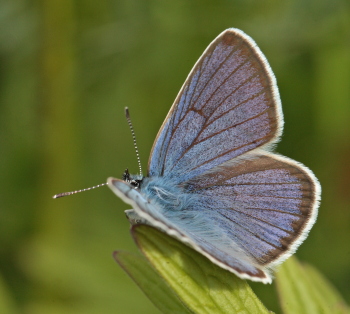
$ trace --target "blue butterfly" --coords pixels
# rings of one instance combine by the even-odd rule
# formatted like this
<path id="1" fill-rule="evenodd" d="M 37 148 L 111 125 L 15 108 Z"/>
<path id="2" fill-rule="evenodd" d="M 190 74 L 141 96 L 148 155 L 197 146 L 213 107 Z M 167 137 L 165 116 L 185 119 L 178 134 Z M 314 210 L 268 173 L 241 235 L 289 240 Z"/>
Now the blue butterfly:
<path id="1" fill-rule="evenodd" d="M 116 195 L 134 208 L 125 212 L 132 223 L 146 223 L 159 229 L 185 243 L 208 258 L 212 262 L 242 278 L 271 284 L 274 268 L 292 255 L 307 236 L 316 219 L 321 189 L 317 179 L 307 167 L 291 159 L 271 152 L 282 133 L 283 118 L 279 94 L 275 77 L 265 57 L 252 39 L 240 30 L 232 28 L 223 32 L 212 42 L 199 59 L 183 85 L 155 140 L 149 160 L 147 176 L 131 175 L 126 171 L 123 180 L 108 178 L 108 185 Z"/>

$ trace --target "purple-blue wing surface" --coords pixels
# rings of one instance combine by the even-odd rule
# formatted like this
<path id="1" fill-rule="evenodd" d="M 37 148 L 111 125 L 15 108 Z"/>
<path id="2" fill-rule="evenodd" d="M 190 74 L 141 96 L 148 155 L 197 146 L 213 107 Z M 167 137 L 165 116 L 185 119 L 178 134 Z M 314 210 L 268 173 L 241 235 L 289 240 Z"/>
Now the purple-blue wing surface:
<path id="1" fill-rule="evenodd" d="M 316 219 L 320 190 L 317 180 L 309 169 L 293 160 L 279 155 L 262 152 L 235 162 L 228 162 L 218 167 L 214 171 L 195 178 L 186 183 L 185 189 L 200 196 L 202 207 L 206 213 L 212 217 L 212 228 L 216 228 L 218 232 L 223 232 L 231 239 L 246 253 L 254 260 L 253 264 L 270 267 L 280 263 L 292 254 L 306 237 Z M 213 252 L 219 250 L 220 246 L 209 249 Z"/>
<path id="2" fill-rule="evenodd" d="M 228 29 L 217 37 L 209 46 L 197 62 L 184 84 L 160 130 L 153 146 L 149 162 L 148 176 L 164 176 L 171 177 L 178 182 L 184 182 L 233 158 L 239 156 L 256 148 L 275 142 L 281 133 L 283 121 L 279 96 L 274 76 L 265 58 L 252 39 L 239 30 L 233 29 Z"/>

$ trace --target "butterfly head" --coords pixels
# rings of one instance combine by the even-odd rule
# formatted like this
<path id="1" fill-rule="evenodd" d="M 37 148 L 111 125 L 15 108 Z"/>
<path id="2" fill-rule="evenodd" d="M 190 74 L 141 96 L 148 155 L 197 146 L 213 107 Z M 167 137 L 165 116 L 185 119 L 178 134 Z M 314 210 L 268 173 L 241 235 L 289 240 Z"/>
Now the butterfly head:
<path id="1" fill-rule="evenodd" d="M 143 180 L 143 176 L 139 175 L 131 175 L 128 170 L 129 169 L 126 169 L 123 175 L 123 180 L 129 184 L 132 188 L 136 189 L 140 189 Z"/>

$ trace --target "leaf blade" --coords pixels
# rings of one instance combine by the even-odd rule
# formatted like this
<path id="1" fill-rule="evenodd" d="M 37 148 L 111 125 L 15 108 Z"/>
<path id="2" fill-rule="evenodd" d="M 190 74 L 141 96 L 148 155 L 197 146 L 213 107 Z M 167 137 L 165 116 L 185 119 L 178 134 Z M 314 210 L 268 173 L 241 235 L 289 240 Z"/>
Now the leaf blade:
<path id="1" fill-rule="evenodd" d="M 222 269 L 194 250 L 182 243 L 158 230 L 152 227 L 144 225 L 135 225 L 132 229 L 132 233 L 136 242 L 140 249 L 153 266 L 175 292 L 182 301 L 190 310 L 196 313 L 225 313 L 229 312 L 250 313 L 270 313 L 255 295 L 247 283 L 228 271 Z"/>
<path id="2" fill-rule="evenodd" d="M 307 314 L 320 313 L 328 314 L 335 313 L 349 313 L 349 308 L 334 287 L 312 266 L 301 264 L 295 257 L 291 257 L 282 265 L 276 275 L 277 290 L 279 295 L 282 309 L 285 314 L 303 313 Z"/>
<path id="3" fill-rule="evenodd" d="M 152 267 L 143 255 L 120 251 L 116 251 L 113 255 L 117 262 L 123 269 L 135 282 L 156 307 L 163 313 L 191 313 L 181 302 L 173 291 Z"/>

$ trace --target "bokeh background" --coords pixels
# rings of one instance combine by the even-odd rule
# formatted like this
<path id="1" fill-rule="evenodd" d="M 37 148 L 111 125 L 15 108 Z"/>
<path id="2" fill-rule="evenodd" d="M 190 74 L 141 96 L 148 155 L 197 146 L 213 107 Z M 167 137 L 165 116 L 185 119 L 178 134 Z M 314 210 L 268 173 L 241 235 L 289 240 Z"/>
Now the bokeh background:
<path id="1" fill-rule="evenodd" d="M 108 176 L 120 177 L 127 166 L 131 172 L 137 172 L 137 164 L 131 137 L 122 108 L 129 106 L 137 137 L 144 173 L 154 138 L 173 101 L 191 68 L 206 47 L 220 32 L 229 27 L 240 28 L 254 39 L 267 57 L 278 80 L 285 118 L 285 132 L 277 151 L 303 163 L 312 169 L 321 182 L 323 190 L 319 218 L 306 241 L 297 252 L 299 259 L 315 266 L 335 285 L 349 303 L 350 296 L 350 2 L 346 0 L 241 1 L 237 0 L 202 1 L 110 0 L 88 1 L 58 0 L 27 1 L 23 0 L 0 0 L 0 272 L 0 313 L 157 313 L 156 309 L 113 260 L 112 252 L 117 249 L 136 251 L 123 210 L 128 208 L 107 187 L 57 200 L 50 197 L 57 193 L 87 187 L 104 182 Z M 274 285 L 252 284 L 253 288 L 269 309 L 279 312 Z"/>

